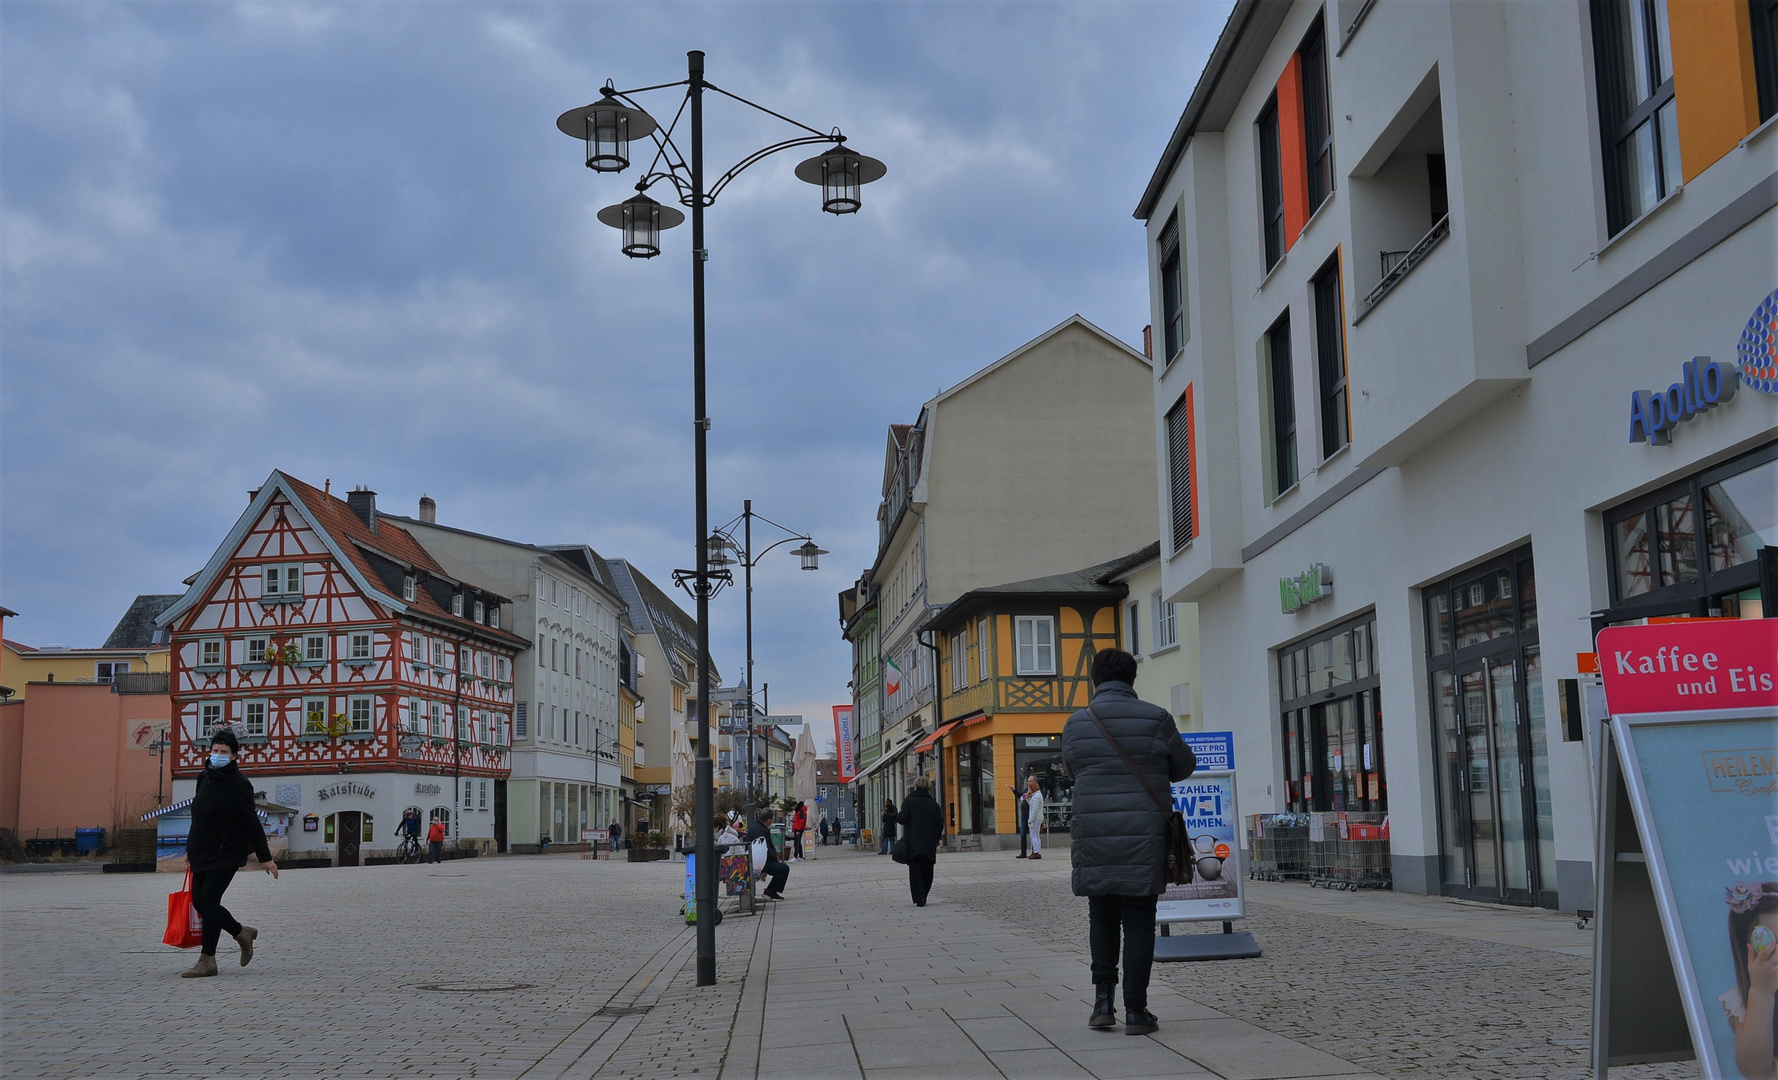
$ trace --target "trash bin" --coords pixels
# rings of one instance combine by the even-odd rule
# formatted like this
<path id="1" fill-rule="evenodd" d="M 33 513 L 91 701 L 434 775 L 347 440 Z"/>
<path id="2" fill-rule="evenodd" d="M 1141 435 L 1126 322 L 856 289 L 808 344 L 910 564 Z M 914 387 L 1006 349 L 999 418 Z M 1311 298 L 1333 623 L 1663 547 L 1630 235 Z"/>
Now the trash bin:
<path id="1" fill-rule="evenodd" d="M 85 829 L 76 829 L 76 852 L 80 854 L 89 854 L 96 853 L 102 850 L 105 830 L 101 828 L 87 828 Z"/>

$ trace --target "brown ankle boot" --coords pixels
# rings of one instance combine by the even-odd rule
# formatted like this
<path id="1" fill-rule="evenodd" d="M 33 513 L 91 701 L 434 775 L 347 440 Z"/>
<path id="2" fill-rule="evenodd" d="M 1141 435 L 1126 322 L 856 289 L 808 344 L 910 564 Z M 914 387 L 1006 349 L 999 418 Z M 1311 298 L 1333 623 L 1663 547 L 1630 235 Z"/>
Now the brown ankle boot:
<path id="1" fill-rule="evenodd" d="M 193 967 L 181 973 L 182 978 L 212 977 L 218 975 L 217 963 L 213 954 L 200 954 Z"/>
<path id="2" fill-rule="evenodd" d="M 253 956 L 253 947 L 258 931 L 252 927 L 243 925 L 241 932 L 233 936 L 241 948 L 240 965 L 244 967 L 250 962 Z"/>

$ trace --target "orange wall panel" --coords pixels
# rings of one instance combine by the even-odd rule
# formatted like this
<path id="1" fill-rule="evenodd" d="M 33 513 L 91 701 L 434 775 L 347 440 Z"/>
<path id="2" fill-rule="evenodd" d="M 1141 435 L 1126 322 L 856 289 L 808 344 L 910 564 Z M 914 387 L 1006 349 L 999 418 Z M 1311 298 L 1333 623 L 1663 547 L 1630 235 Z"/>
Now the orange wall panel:
<path id="1" fill-rule="evenodd" d="M 1276 95 L 1279 123 L 1280 163 L 1284 216 L 1284 240 L 1286 251 L 1292 246 L 1306 224 L 1309 215 L 1306 136 L 1302 86 L 1302 66 L 1300 54 L 1293 54 L 1277 82 Z"/>
<path id="2" fill-rule="evenodd" d="M 105 684 L 37 684 L 25 703 L 19 759 L 18 826 L 20 837 L 70 835 L 77 828 L 143 827 L 138 815 L 154 808 L 159 760 L 133 744 L 132 729 L 145 722 L 160 726 L 170 723 L 171 703 L 167 695 L 114 694 Z M 170 781 L 162 779 L 162 793 L 170 793 Z"/>
<path id="3" fill-rule="evenodd" d="M 17 831 L 18 826 L 19 788 L 21 773 L 21 755 L 25 705 L 21 700 L 0 706 L 0 828 Z"/>
<path id="4" fill-rule="evenodd" d="M 1684 182 L 1689 182 L 1740 143 L 1760 122 L 1753 56 L 1749 6 L 1744 0 L 1666 0 L 1669 17 L 1675 99 Z"/>

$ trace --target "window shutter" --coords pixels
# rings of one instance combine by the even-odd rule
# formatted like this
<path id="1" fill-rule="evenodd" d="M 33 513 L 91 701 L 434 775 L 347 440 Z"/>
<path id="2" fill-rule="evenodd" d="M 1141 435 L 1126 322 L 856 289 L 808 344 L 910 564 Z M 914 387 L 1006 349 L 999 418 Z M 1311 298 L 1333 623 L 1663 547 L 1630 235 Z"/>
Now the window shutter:
<path id="1" fill-rule="evenodd" d="M 1169 469 L 1170 498 L 1172 513 L 1172 545 L 1175 551 L 1184 548 L 1198 533 L 1195 509 L 1196 485 L 1192 456 L 1193 444 L 1192 416 L 1193 388 L 1189 383 L 1181 399 L 1166 416 Z"/>
<path id="2" fill-rule="evenodd" d="M 528 702 L 520 701 L 516 703 L 514 715 L 514 736 L 518 739 L 528 739 Z"/>

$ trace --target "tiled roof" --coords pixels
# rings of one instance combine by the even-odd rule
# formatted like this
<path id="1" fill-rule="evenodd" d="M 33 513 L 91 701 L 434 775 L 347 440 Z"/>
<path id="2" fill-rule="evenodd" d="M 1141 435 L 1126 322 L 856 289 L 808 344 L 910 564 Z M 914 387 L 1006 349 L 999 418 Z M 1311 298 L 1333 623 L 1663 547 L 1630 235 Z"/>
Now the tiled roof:
<path id="1" fill-rule="evenodd" d="M 1160 552 L 1160 544 L 1158 540 L 1121 559 L 1115 561 L 1095 579 L 1102 584 L 1110 584 L 1113 579 L 1159 558 Z"/>
<path id="2" fill-rule="evenodd" d="M 374 533 L 345 501 L 279 472 L 292 491 L 296 493 L 317 525 L 327 531 L 364 577 L 373 582 L 386 584 L 382 573 L 369 554 L 375 552 L 399 564 L 404 563 L 444 581 L 455 581 L 418 541 L 402 527 L 383 519 Z M 417 588 L 414 600 L 406 604 L 411 613 L 458 627 L 484 637 L 497 639 L 522 648 L 530 646 L 529 640 L 502 629 L 495 629 L 455 615 L 426 588 Z"/>
<path id="3" fill-rule="evenodd" d="M 1129 556 L 1075 571 L 972 589 L 928 618 L 922 628 L 934 628 L 950 624 L 956 616 L 998 598 L 1035 596 L 1052 597 L 1072 596 L 1110 598 L 1120 598 L 1127 594 L 1127 586 L 1107 583 L 1103 579 L 1118 567 L 1127 564 Z"/>
<path id="4" fill-rule="evenodd" d="M 574 544 L 570 545 L 542 545 L 542 548 L 572 562 L 599 585 L 615 595 L 622 597 L 610 565 L 591 545 Z"/>
<path id="5" fill-rule="evenodd" d="M 155 621 L 160 614 L 181 598 L 182 594 L 143 594 L 137 596 L 104 643 L 105 648 L 145 649 L 167 644 L 164 637 L 157 640 L 158 629 Z"/>

